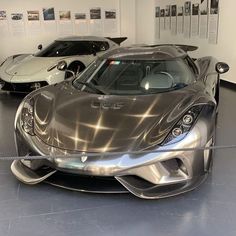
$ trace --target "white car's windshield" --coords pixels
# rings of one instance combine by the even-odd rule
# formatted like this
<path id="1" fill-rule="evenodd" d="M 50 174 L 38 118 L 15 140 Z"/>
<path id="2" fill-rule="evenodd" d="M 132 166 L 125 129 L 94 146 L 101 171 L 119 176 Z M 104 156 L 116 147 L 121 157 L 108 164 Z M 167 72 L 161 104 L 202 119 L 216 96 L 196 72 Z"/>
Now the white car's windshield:
<path id="1" fill-rule="evenodd" d="M 183 59 L 179 58 L 180 59 L 166 60 L 114 60 L 98 61 L 92 64 L 79 78 L 74 81 L 74 86 L 85 91 L 95 93 L 95 89 L 91 89 L 92 87 L 106 94 L 123 95 L 132 95 L 160 93 L 182 88 L 194 82 L 195 80 L 195 76 Z M 85 86 L 85 82 L 90 86 Z"/>

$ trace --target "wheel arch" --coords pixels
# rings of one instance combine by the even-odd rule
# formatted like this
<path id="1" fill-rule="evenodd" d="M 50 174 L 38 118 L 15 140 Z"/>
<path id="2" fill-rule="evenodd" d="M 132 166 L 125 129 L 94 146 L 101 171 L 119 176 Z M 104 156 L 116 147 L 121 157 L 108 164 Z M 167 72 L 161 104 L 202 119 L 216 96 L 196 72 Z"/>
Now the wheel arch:
<path id="1" fill-rule="evenodd" d="M 219 105 L 220 95 L 220 78 L 218 74 L 217 80 L 216 91 L 215 95 L 215 99 L 217 103 L 217 105 Z"/>
<path id="2" fill-rule="evenodd" d="M 69 71 L 73 71 L 75 75 L 83 71 L 86 67 L 84 63 L 82 61 L 78 60 L 73 60 L 75 61 L 71 61 L 68 66 L 67 69 Z M 68 72 L 66 72 L 65 75 L 65 79 L 70 78 L 71 74 Z M 78 66 L 80 67 L 78 72 Z"/>
<path id="3" fill-rule="evenodd" d="M 85 69 L 86 67 L 84 63 L 82 61 L 78 60 L 73 60 L 75 61 L 71 61 L 68 66 L 68 70 L 70 68 L 76 67 L 74 66 L 80 65 L 82 69 L 81 70 L 81 71 Z"/>

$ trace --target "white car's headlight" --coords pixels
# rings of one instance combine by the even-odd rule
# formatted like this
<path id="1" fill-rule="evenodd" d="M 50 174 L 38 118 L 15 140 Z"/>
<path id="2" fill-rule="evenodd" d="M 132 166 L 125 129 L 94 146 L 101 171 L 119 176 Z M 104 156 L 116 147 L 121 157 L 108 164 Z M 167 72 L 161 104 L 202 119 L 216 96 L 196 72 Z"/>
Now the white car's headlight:
<path id="1" fill-rule="evenodd" d="M 47 70 L 49 72 L 56 68 L 60 71 L 65 71 L 67 68 L 67 62 L 65 61 L 59 61 L 59 62 L 49 67 Z"/>
<path id="2" fill-rule="evenodd" d="M 29 134 L 33 136 L 34 135 L 34 100 L 32 99 L 28 100 L 26 100 L 23 105 L 23 107 L 21 113 L 21 124 L 24 131 Z"/>

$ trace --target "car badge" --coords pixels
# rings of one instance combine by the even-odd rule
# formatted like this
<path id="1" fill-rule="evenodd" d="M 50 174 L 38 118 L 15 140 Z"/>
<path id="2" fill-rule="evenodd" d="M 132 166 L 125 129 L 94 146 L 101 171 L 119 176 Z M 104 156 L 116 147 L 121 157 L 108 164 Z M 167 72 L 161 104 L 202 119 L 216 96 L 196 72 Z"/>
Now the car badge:
<path id="1" fill-rule="evenodd" d="M 88 157 L 89 156 L 81 156 L 81 162 L 84 163 L 87 161 Z M 81 153 L 84 154 L 86 153 Z"/>
<path id="2" fill-rule="evenodd" d="M 102 101 L 93 101 L 91 105 L 91 107 L 95 109 L 110 110 L 110 109 L 115 110 L 119 110 L 123 108 L 124 107 L 124 103 L 120 102 L 114 103 Z"/>

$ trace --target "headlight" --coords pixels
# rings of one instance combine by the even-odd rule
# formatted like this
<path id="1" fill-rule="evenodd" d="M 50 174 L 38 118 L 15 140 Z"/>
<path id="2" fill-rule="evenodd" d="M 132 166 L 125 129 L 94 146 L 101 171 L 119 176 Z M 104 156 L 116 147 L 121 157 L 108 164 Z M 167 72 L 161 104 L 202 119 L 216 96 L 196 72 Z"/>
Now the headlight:
<path id="1" fill-rule="evenodd" d="M 31 135 L 34 135 L 34 103 L 33 99 L 29 99 L 31 100 L 26 100 L 23 105 L 23 107 L 21 113 L 21 122 L 23 130 L 27 133 Z"/>
<path id="2" fill-rule="evenodd" d="M 67 65 L 66 61 L 59 61 L 59 62 L 53 65 L 46 70 L 49 72 L 54 69 L 56 68 L 60 71 L 65 71 L 67 69 Z"/>
<path id="3" fill-rule="evenodd" d="M 163 145 L 168 144 L 172 144 L 177 142 L 181 140 L 185 137 L 192 127 L 196 121 L 198 116 L 200 113 L 202 109 L 202 106 L 198 105 L 200 106 L 194 106 L 185 113 L 184 115 L 175 126 L 174 126 L 169 134 L 162 144 Z"/>

